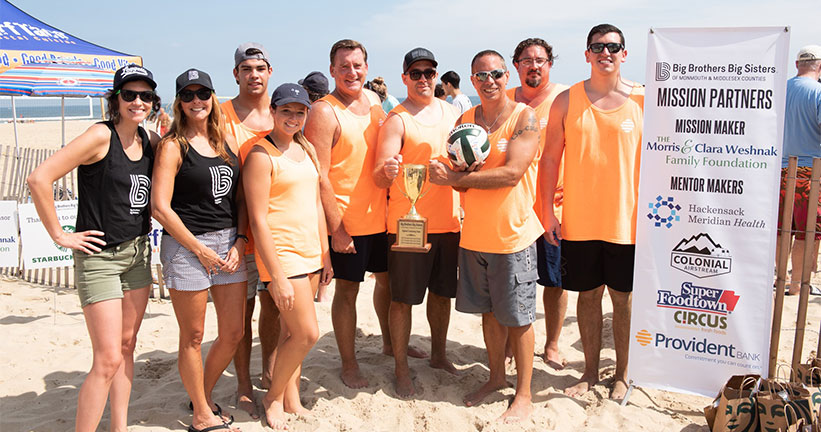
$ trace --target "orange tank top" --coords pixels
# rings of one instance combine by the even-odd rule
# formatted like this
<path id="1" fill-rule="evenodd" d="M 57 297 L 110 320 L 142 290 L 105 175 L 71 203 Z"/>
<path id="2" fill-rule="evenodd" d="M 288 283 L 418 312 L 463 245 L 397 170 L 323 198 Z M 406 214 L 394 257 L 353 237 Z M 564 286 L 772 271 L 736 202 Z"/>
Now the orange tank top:
<path id="1" fill-rule="evenodd" d="M 417 120 L 400 104 L 392 110 L 389 116 L 398 115 L 404 125 L 404 134 L 401 152 L 403 163 L 427 165 L 432 158 L 447 164 L 447 138 L 459 115 L 451 104 L 435 99 L 435 103 L 440 104 L 443 115 L 439 121 L 433 124 L 424 124 Z M 416 202 L 416 208 L 419 214 L 428 219 L 428 233 L 437 233 L 458 232 L 460 228 L 459 219 L 459 194 L 449 186 L 434 185 L 427 180 L 423 189 L 424 195 Z M 403 194 L 404 189 L 403 178 L 401 172 L 390 187 L 388 203 L 387 229 L 389 233 L 396 234 L 398 219 L 410 211 L 410 202 Z"/>
<path id="2" fill-rule="evenodd" d="M 241 168 L 247 155 L 256 142 L 272 131 L 266 130 L 260 131 L 249 128 L 240 121 L 233 107 L 232 99 L 220 104 L 221 112 L 224 116 L 226 131 L 235 138 L 239 149 L 239 160 Z M 254 253 L 254 243 L 253 236 L 249 228 L 247 234 L 248 240 L 246 247 L 246 255 L 250 255 Z"/>
<path id="3" fill-rule="evenodd" d="M 350 111 L 336 98 L 331 93 L 320 100 L 330 104 L 339 123 L 341 132 L 339 138 L 331 150 L 331 163 L 328 177 L 334 191 L 338 208 L 345 228 L 350 235 L 363 236 L 386 231 L 386 217 L 387 195 L 386 190 L 377 186 L 373 180 L 372 175 L 379 128 L 386 117 L 376 94 L 365 92 L 371 104 L 369 114 L 360 116 Z"/>
<path id="4" fill-rule="evenodd" d="M 314 272 L 322 267 L 321 248 L 319 229 L 319 212 L 316 205 L 319 195 L 319 177 L 317 169 L 309 156 L 305 154 L 303 160 L 297 162 L 284 155 L 266 139 L 261 139 L 255 144 L 266 150 L 272 162 L 271 185 L 269 192 L 268 211 L 266 219 L 275 244 L 277 256 L 287 277 L 291 277 Z M 258 252 L 255 257 L 259 273 L 260 280 L 268 282 L 272 279 Z"/>
<path id="5" fill-rule="evenodd" d="M 580 82 L 570 87 L 569 104 L 564 126 L 565 130 L 564 211 L 562 227 L 562 238 L 574 241 L 599 240 L 620 244 L 635 244 L 639 168 L 643 121 L 644 87 L 634 86 L 629 97 L 621 107 L 609 110 L 600 109 L 591 103 L 584 89 L 584 83 Z"/>
<path id="6" fill-rule="evenodd" d="M 535 241 L 544 231 L 533 208 L 536 190 L 530 190 L 528 185 L 535 185 L 537 172 L 535 164 L 531 164 L 516 186 L 493 189 L 479 189 L 471 188 L 466 191 L 464 203 L 465 215 L 462 229 L 460 247 L 475 251 L 502 254 L 514 253 L 523 250 Z M 513 112 L 500 128 L 489 135 L 491 148 L 482 171 L 505 165 L 508 141 L 515 131 L 516 124 L 526 105 L 518 102 Z M 462 123 L 475 123 L 476 106 L 462 114 Z"/>
<path id="7" fill-rule="evenodd" d="M 546 128 L 548 123 L 550 110 L 553 102 L 558 95 L 569 87 L 563 84 L 554 83 L 553 87 L 549 92 L 548 96 L 537 106 L 533 108 L 535 112 L 539 127 L 540 143 L 534 161 L 538 171 L 539 162 L 543 153 L 546 140 Z M 543 221 L 542 214 L 542 190 L 537 176 L 535 188 L 535 200 L 534 209 L 540 221 Z M 562 187 L 563 183 L 563 175 L 564 163 L 562 158 L 559 166 L 559 170 L 557 180 L 557 188 Z M 553 210 L 556 217 L 560 222 L 562 218 L 562 206 L 554 203 Z M 518 88 L 512 88 L 507 91 L 508 97 L 515 101 L 515 93 Z"/>

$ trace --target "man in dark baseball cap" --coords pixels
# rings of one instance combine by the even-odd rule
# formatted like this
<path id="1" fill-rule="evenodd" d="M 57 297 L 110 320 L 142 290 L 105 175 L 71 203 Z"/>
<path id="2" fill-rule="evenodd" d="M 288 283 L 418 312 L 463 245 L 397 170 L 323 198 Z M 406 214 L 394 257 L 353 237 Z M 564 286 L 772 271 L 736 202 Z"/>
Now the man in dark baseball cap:
<path id="1" fill-rule="evenodd" d="M 153 74 L 147 69 L 141 66 L 132 63 L 117 70 L 114 77 L 112 91 L 118 91 L 125 83 L 137 80 L 143 80 L 151 86 L 152 90 L 156 89 L 157 85 L 153 78 Z"/>
<path id="2" fill-rule="evenodd" d="M 322 72 L 316 71 L 311 71 L 305 78 L 298 81 L 298 83 L 308 91 L 308 95 L 311 102 L 315 101 L 329 94 L 329 83 L 327 77 Z"/>
<path id="3" fill-rule="evenodd" d="M 431 62 L 434 68 L 438 66 L 438 65 L 432 52 L 424 48 L 419 47 L 413 49 L 406 54 L 404 58 L 403 67 L 403 73 L 407 72 L 413 63 L 423 60 L 427 60 Z"/>

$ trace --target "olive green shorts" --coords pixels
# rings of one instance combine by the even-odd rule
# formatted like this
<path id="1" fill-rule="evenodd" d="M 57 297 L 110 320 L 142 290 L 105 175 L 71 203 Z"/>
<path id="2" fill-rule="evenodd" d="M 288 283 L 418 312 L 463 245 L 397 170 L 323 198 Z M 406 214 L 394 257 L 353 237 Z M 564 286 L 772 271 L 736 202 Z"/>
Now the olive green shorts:
<path id="1" fill-rule="evenodd" d="M 149 287 L 153 282 L 151 272 L 151 249 L 148 237 L 144 235 L 103 250 L 90 256 L 82 251 L 74 251 L 75 282 L 82 307 L 101 301 L 119 298 L 123 298 L 124 291 Z"/>

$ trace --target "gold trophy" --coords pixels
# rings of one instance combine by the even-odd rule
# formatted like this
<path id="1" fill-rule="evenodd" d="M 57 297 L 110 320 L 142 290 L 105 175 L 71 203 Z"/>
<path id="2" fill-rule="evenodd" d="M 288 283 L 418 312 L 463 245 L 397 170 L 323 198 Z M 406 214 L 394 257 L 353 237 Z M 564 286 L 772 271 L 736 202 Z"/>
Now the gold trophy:
<path id="1" fill-rule="evenodd" d="M 404 217 L 397 219 L 396 242 L 391 248 L 393 251 L 427 253 L 432 246 L 427 241 L 427 219 L 418 214 L 414 204 L 424 195 L 423 188 L 427 179 L 427 166 L 420 164 L 401 164 L 401 170 L 404 187 L 403 195 L 409 199 L 411 204 L 410 211 Z"/>

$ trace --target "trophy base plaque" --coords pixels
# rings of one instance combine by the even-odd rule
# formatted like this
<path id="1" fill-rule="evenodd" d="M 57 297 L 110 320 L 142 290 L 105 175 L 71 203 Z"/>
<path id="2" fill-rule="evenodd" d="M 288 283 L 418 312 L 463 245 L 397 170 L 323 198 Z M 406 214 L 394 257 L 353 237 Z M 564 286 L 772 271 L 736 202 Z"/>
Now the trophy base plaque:
<path id="1" fill-rule="evenodd" d="M 423 217 L 413 218 L 405 217 L 397 220 L 397 226 L 396 243 L 390 247 L 392 251 L 401 252 L 427 253 L 431 248 L 431 244 L 427 242 L 427 220 Z"/>

